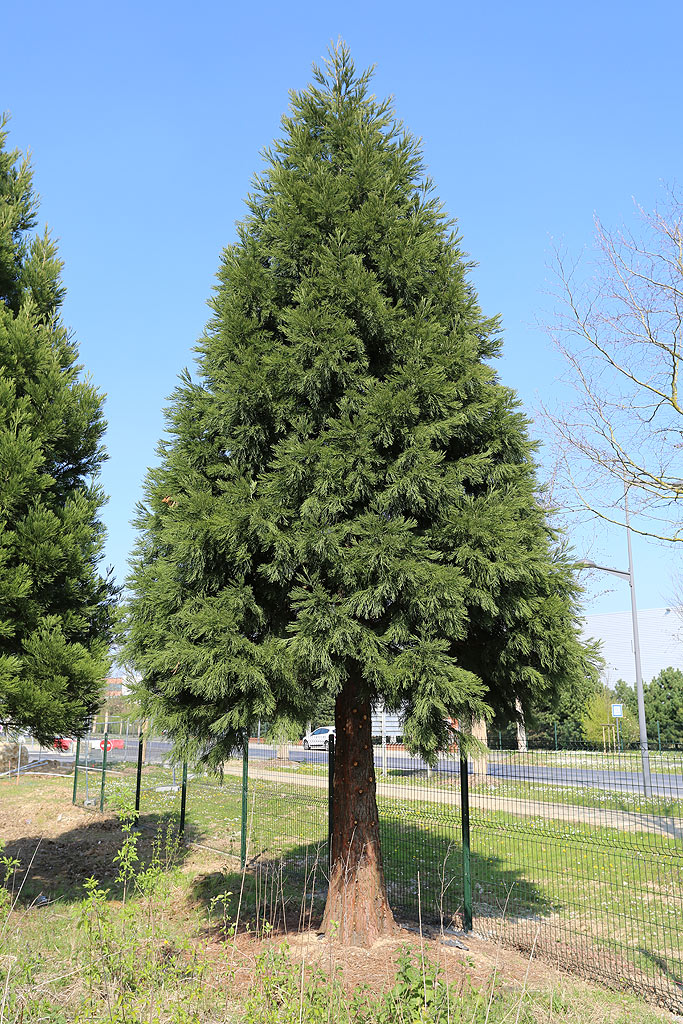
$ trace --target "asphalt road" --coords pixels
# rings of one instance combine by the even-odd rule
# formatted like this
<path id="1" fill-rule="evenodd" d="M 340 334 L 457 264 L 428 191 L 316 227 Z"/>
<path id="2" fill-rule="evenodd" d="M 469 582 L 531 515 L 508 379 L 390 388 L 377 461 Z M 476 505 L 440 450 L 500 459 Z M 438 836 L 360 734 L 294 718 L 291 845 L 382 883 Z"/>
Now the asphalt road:
<path id="1" fill-rule="evenodd" d="M 563 765 L 551 766 L 516 765 L 512 762 L 487 761 L 487 775 L 496 778 L 535 782 L 548 785 L 576 788 L 595 788 L 607 791 L 643 792 L 642 774 L 637 772 L 568 767 Z M 683 799 L 683 775 L 651 773 L 652 791 L 654 796 L 675 799 Z M 427 765 L 421 759 L 392 752 L 386 756 L 387 769 L 402 770 L 407 774 L 426 771 Z M 316 763 L 327 763 L 327 753 L 323 751 L 305 751 L 291 750 L 289 756 L 291 761 L 306 761 Z M 459 774 L 460 768 L 458 761 L 452 758 L 445 758 L 438 761 L 438 771 Z M 265 748 L 263 754 L 257 754 L 255 747 L 250 747 L 250 756 L 273 757 L 272 749 Z M 376 766 L 384 764 L 379 747 L 375 752 Z M 473 766 L 470 762 L 470 773 L 473 773 Z"/>
<path id="2" fill-rule="evenodd" d="M 494 778 L 524 781 L 571 788 L 594 788 L 613 792 L 638 793 L 643 791 L 642 774 L 638 772 L 574 767 L 563 765 L 518 765 L 510 761 L 488 760 L 488 775 Z M 652 773 L 652 796 L 671 799 L 683 799 L 683 775 Z M 425 772 L 427 767 L 425 762 L 404 752 L 387 752 L 386 765 L 388 769 L 403 771 L 407 775 Z M 293 763 L 327 764 L 327 751 L 290 748 L 289 760 Z M 107 758 L 109 764 L 124 761 L 134 761 L 137 757 L 138 746 L 137 737 L 129 737 L 126 749 L 110 749 Z M 149 739 L 147 743 L 147 761 L 159 762 L 167 758 L 172 746 L 166 739 Z M 67 763 L 74 763 L 75 750 L 64 753 L 28 747 L 33 757 L 56 758 Z M 253 743 L 250 747 L 250 758 L 268 760 L 276 756 L 276 747 Z M 438 771 L 459 774 L 460 768 L 458 761 L 452 758 L 442 758 L 438 763 Z M 89 762 L 100 762 L 101 751 L 92 745 L 88 751 Z M 375 760 L 378 767 L 384 764 L 380 747 L 375 748 Z M 86 759 L 83 742 L 80 755 L 81 764 Z"/>

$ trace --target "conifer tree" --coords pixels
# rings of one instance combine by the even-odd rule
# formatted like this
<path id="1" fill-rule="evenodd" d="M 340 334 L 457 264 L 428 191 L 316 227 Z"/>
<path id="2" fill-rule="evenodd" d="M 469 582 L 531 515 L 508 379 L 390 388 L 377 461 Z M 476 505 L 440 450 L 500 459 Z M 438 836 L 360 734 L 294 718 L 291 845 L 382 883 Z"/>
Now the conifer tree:
<path id="1" fill-rule="evenodd" d="M 170 436 L 161 443 L 159 466 L 150 471 L 138 516 L 139 542 L 133 563 L 129 653 L 143 675 L 145 701 L 185 751 L 194 750 L 217 769 L 257 719 L 284 716 L 305 722 L 321 691 L 334 697 L 336 729 L 335 810 L 331 877 L 324 924 L 337 920 L 342 941 L 366 944 L 394 927 L 383 880 L 371 735 L 371 708 L 378 700 L 405 715 L 405 742 L 431 762 L 453 742 L 448 718 L 466 721 L 495 712 L 513 719 L 517 701 L 554 693 L 589 669 L 577 636 L 576 587 L 566 558 L 537 499 L 533 449 L 515 395 L 501 384 L 491 363 L 501 346 L 498 320 L 484 317 L 467 275 L 469 264 L 423 169 L 419 144 L 369 91 L 370 72 L 357 74 L 347 49 L 340 45 L 304 92 L 293 94 L 281 137 L 267 153 L 236 242 L 224 250 L 210 320 L 198 348 L 199 380 L 184 372 L 167 413 Z"/>
<path id="2" fill-rule="evenodd" d="M 28 159 L 7 148 L 6 117 L 0 120 L 0 722 L 5 730 L 28 730 L 44 744 L 59 736 L 80 733 L 99 703 L 107 668 L 114 586 L 97 572 L 105 533 L 98 514 L 105 498 L 95 481 L 104 453 L 101 444 L 103 432 L 102 398 L 81 373 L 76 345 L 58 316 L 64 293 L 60 280 L 61 264 L 49 233 L 33 234 L 38 206 Z"/>

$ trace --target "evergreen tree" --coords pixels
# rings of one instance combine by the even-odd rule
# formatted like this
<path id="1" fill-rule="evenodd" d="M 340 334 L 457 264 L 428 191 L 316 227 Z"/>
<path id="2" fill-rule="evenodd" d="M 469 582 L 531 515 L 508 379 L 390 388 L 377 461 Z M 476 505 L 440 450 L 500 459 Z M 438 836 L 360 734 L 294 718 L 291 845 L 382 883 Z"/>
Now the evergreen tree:
<path id="1" fill-rule="evenodd" d="M 77 347 L 58 317 L 64 293 L 56 247 L 47 232 L 34 236 L 37 207 L 29 161 L 6 147 L 7 134 L 5 117 L 0 122 L 0 722 L 6 730 L 28 730 L 44 744 L 61 735 L 79 733 L 98 704 L 108 665 L 109 635 L 114 587 L 97 572 L 105 532 L 97 514 L 105 499 L 100 488 L 92 482 L 104 457 L 101 441 L 105 426 L 102 414 L 102 398 L 79 371 Z"/>
<path id="2" fill-rule="evenodd" d="M 255 184 L 237 242 L 224 251 L 207 331 L 198 346 L 199 382 L 184 372 L 167 414 L 170 437 L 160 445 L 160 465 L 148 475 L 131 585 L 130 655 L 143 675 L 148 710 L 162 717 L 179 746 L 218 768 L 256 720 L 280 715 L 305 722 L 321 691 L 334 697 L 336 727 L 335 812 L 331 877 L 325 922 L 338 921 L 343 941 L 365 943 L 394 926 L 383 883 L 371 734 L 371 707 L 377 700 L 405 715 L 404 741 L 431 762 L 452 743 L 447 720 L 515 713 L 515 701 L 555 692 L 586 672 L 585 652 L 577 639 L 576 584 L 537 499 L 532 445 L 514 393 L 502 386 L 490 362 L 500 349 L 499 321 L 483 317 L 467 275 L 469 264 L 424 171 L 418 143 L 395 119 L 389 104 L 368 95 L 369 72 L 358 74 L 342 45 L 306 91 L 293 95 L 281 138 L 266 155 L 267 167 Z"/>
<path id="3" fill-rule="evenodd" d="M 646 686 L 644 692 L 645 710 L 648 734 L 656 744 L 659 739 L 663 747 L 673 748 L 680 747 L 683 743 L 683 674 L 680 670 L 669 667 L 662 670 Z"/>
<path id="4" fill-rule="evenodd" d="M 644 699 L 648 738 L 655 744 L 661 742 L 663 747 L 672 748 L 683 746 L 683 671 L 669 667 L 661 670 L 649 683 L 644 684 Z M 637 699 L 635 688 L 620 679 L 615 688 L 616 698 L 623 701 L 637 719 Z"/>

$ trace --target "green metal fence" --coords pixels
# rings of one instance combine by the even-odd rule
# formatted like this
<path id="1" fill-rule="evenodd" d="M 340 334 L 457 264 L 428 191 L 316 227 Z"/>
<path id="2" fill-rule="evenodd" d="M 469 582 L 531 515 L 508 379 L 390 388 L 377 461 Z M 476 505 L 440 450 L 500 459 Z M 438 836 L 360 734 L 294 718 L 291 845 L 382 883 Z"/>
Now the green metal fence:
<path id="1" fill-rule="evenodd" d="M 673 1009 L 683 1010 L 683 972 L 681 952 L 683 929 L 683 757 L 680 752 L 651 753 L 653 793 L 644 795 L 639 751 L 605 753 L 592 751 L 497 751 L 463 764 L 457 755 L 443 757 L 432 771 L 400 748 L 376 751 L 377 791 L 385 872 L 390 901 L 399 920 L 415 920 L 419 910 L 426 924 L 472 932 L 614 987 L 648 994 Z M 249 856 L 251 863 L 281 858 L 292 883 L 303 879 L 312 860 L 319 864 L 319 895 L 324 896 L 325 857 L 320 855 L 328 829 L 327 753 L 277 752 L 252 746 L 249 764 Z"/>
<path id="2" fill-rule="evenodd" d="M 386 881 L 391 904 L 399 921 L 415 920 L 419 911 L 425 925 L 473 932 L 613 987 L 648 994 L 674 1011 L 683 1012 L 683 753 L 651 751 L 652 793 L 644 794 L 639 750 L 625 752 L 492 750 L 478 759 L 461 762 L 457 754 L 443 756 L 434 770 L 398 747 L 376 749 L 377 794 Z M 130 750 L 108 753 L 105 800 L 131 799 L 138 789 L 141 821 L 158 826 L 171 820 L 180 828 L 185 799 L 185 839 L 259 875 L 278 872 L 282 896 L 296 906 L 306 893 L 321 910 L 327 882 L 330 815 L 334 811 L 326 751 L 307 752 L 299 747 L 274 747 L 253 743 L 225 764 L 222 779 L 165 762 L 169 743 L 147 741 L 146 763 L 137 771 L 139 748 L 136 736 Z M 100 800 L 104 765 L 91 763 L 88 770 L 90 799 Z M 84 794 L 83 782 L 78 783 L 79 803 Z"/>
<path id="3" fill-rule="evenodd" d="M 148 829 L 165 826 L 172 820 L 178 825 L 181 816 L 183 766 L 168 761 L 169 742 L 131 732 L 126 736 L 92 731 L 77 742 L 73 750 L 64 752 L 65 766 L 73 767 L 73 802 L 99 811 L 110 810 L 135 809 L 144 820 Z"/>
<path id="4" fill-rule="evenodd" d="M 680 754 L 651 754 L 653 794 L 644 796 L 638 751 L 622 754 L 551 751 L 491 751 L 488 757 L 469 762 L 466 787 L 457 759 L 442 758 L 436 771 L 428 772 L 418 760 L 397 757 L 378 785 L 386 873 L 391 901 L 398 914 L 413 915 L 417 909 L 417 871 L 420 875 L 421 912 L 439 926 L 469 926 L 468 890 L 471 886 L 472 929 L 486 938 L 501 941 L 562 967 L 618 988 L 648 993 L 673 1009 L 683 1009 L 683 972 L 681 960 L 683 925 L 683 760 Z M 462 848 L 463 812 L 469 808 L 470 853 Z"/>

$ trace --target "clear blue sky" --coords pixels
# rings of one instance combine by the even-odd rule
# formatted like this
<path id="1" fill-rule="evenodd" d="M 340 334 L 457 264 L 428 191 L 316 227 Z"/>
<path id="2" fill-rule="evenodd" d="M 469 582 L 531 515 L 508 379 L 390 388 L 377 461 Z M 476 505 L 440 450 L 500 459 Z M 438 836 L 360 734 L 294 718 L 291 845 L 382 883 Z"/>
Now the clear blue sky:
<path id="1" fill-rule="evenodd" d="M 221 247 L 232 241 L 261 149 L 277 135 L 289 88 L 303 88 L 331 40 L 346 38 L 358 66 L 376 63 L 375 92 L 394 95 L 398 114 L 424 142 L 425 159 L 448 211 L 458 219 L 466 248 L 479 265 L 473 276 L 485 311 L 503 316 L 506 342 L 500 369 L 503 380 L 517 389 L 530 416 L 541 399 L 552 400 L 562 368 L 546 336 L 533 325 L 550 306 L 547 266 L 551 235 L 577 253 L 591 241 L 594 211 L 609 225 L 631 216 L 633 196 L 645 207 L 655 206 L 661 183 L 679 179 L 683 153 L 680 71 L 683 6 L 672 2 L 532 3 L 380 2 L 228 4 L 211 0 L 98 3 L 26 0 L 3 9 L 0 106 L 12 113 L 10 143 L 32 150 L 42 218 L 59 239 L 68 295 L 64 313 L 80 344 L 82 361 L 107 398 L 109 460 L 102 481 L 111 498 L 105 514 L 109 535 L 107 558 L 122 580 L 133 536 L 129 521 L 163 426 L 162 408 L 202 329 Z M 640 541 L 636 546 L 639 600 L 643 607 L 669 603 L 682 556 Z M 627 607 L 627 587 L 621 582 L 602 594 L 607 578 L 597 580 L 586 610 L 609 611 Z M 625 538 L 615 529 L 592 539 L 591 558 L 625 564 Z M 589 541 L 579 532 L 573 540 L 580 551 Z"/>

